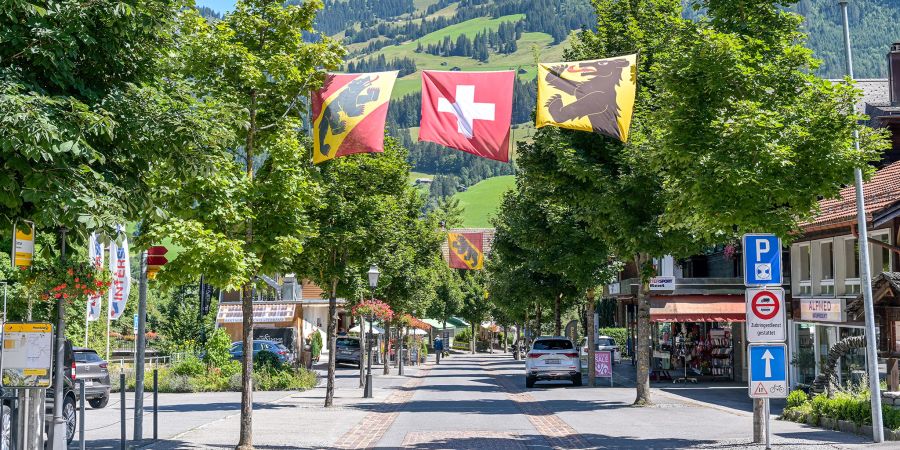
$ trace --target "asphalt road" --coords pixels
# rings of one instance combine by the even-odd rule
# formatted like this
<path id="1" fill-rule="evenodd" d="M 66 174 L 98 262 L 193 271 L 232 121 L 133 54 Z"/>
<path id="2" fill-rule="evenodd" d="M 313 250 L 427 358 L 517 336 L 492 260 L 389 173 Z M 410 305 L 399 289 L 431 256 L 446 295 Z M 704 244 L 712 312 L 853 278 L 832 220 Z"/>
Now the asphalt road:
<path id="1" fill-rule="evenodd" d="M 615 387 L 604 386 L 575 388 L 565 383 L 538 384 L 534 389 L 524 389 L 523 363 L 506 354 L 486 355 L 455 355 L 437 364 L 408 370 L 406 376 L 377 376 L 374 400 L 363 400 L 354 368 L 339 369 L 335 408 L 323 408 L 324 387 L 300 393 L 257 393 L 254 420 L 254 442 L 260 449 L 333 448 L 492 448 L 496 449 L 551 448 L 647 449 L 696 448 L 729 449 L 764 448 L 751 443 L 752 417 L 745 389 L 737 385 L 674 385 L 660 382 L 653 388 L 654 407 L 633 408 L 634 390 L 630 385 L 627 366 L 618 367 Z M 163 449 L 232 449 L 237 441 L 239 410 L 239 393 L 160 395 L 160 442 L 146 442 L 144 448 Z M 772 419 L 774 447 L 780 449 L 875 448 L 862 437 Z M 118 448 L 118 405 L 112 404 L 107 409 L 88 412 L 88 448 Z M 153 423 L 147 418 L 144 430 L 150 431 Z M 877 447 L 896 448 L 900 446 L 890 443 Z M 130 432 L 132 411 L 128 410 Z"/>

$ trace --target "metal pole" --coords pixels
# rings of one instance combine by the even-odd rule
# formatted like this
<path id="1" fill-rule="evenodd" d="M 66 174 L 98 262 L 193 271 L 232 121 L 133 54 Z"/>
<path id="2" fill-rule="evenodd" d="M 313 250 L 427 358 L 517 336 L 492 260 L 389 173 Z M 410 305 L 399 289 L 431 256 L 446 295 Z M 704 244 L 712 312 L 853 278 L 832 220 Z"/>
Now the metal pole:
<path id="1" fill-rule="evenodd" d="M 145 319 L 146 315 L 147 291 L 148 287 L 147 274 L 147 260 L 148 252 L 144 250 L 141 254 L 138 317 L 138 324 L 136 340 L 136 360 L 135 375 L 136 379 L 135 392 L 134 421 L 133 440 L 139 445 L 143 439 L 143 404 L 145 365 L 144 360 L 146 343 L 145 334 L 146 323 Z"/>
<path id="2" fill-rule="evenodd" d="M 153 373 L 153 437 L 154 441 L 158 439 L 158 369 L 154 368 Z"/>
<path id="3" fill-rule="evenodd" d="M 86 446 L 85 437 L 84 438 L 85 430 L 85 404 L 86 400 L 85 381 L 84 379 L 78 380 L 79 386 L 80 399 L 79 424 L 79 450 L 85 450 Z"/>
<path id="4" fill-rule="evenodd" d="M 404 363 L 403 359 L 404 341 L 403 330 L 402 325 L 398 327 L 398 343 L 399 341 L 398 350 L 397 361 L 398 367 L 398 375 L 403 376 L 404 374 Z"/>
<path id="5" fill-rule="evenodd" d="M 127 441 L 126 418 L 126 385 L 124 372 L 123 369 L 120 373 L 119 381 L 120 387 L 120 446 L 121 450 L 127 450 Z"/>
<path id="6" fill-rule="evenodd" d="M 369 334 L 368 338 L 369 340 L 367 347 L 367 370 L 364 391 L 364 398 L 373 398 L 373 389 L 372 382 L 373 384 L 372 370 L 372 349 L 373 345 L 371 341 L 373 329 L 372 320 L 373 318 L 370 312 L 369 317 Z"/>
<path id="7" fill-rule="evenodd" d="M 866 358 L 870 392 L 873 432 L 873 442 L 878 443 L 883 442 L 884 438 L 877 353 L 876 330 L 872 289 L 867 225 L 864 200 L 862 172 L 860 168 L 856 168 L 854 172 L 857 207 L 858 235 L 862 289 L 863 293 L 866 330 Z M 854 79 L 850 37 L 847 0 L 838 0 L 841 6 L 847 74 L 850 79 Z M 859 137 L 858 130 L 854 130 L 854 142 L 855 148 L 859 153 Z"/>
<path id="8" fill-rule="evenodd" d="M 64 301 L 61 297 L 57 302 L 58 323 L 56 333 L 56 351 L 53 389 L 54 389 L 53 423 L 50 430 L 51 446 L 52 450 L 65 450 L 66 446 L 66 424 L 62 417 L 62 408 L 64 401 L 64 378 L 65 352 L 65 318 Z M 66 239 L 67 227 L 59 227 L 61 246 L 60 260 L 64 263 L 66 259 Z"/>

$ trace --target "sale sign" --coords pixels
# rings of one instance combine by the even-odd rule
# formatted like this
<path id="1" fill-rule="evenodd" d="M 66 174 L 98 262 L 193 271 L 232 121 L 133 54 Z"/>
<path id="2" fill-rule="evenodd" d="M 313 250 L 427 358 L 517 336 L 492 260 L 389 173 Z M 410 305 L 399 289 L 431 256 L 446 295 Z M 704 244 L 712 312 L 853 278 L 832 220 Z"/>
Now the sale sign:
<path id="1" fill-rule="evenodd" d="M 612 360 L 612 352 L 608 351 L 597 351 L 595 354 L 595 373 L 597 377 L 607 377 L 612 378 L 613 371 Z"/>

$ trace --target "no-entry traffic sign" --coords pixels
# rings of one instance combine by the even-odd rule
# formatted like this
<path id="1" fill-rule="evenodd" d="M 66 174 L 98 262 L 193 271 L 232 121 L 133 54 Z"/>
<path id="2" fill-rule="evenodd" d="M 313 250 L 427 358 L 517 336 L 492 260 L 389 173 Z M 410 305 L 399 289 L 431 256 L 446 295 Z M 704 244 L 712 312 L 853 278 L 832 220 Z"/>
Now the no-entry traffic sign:
<path id="1" fill-rule="evenodd" d="M 786 340 L 784 293 L 783 288 L 750 288 L 746 289 L 748 342 L 777 342 Z"/>

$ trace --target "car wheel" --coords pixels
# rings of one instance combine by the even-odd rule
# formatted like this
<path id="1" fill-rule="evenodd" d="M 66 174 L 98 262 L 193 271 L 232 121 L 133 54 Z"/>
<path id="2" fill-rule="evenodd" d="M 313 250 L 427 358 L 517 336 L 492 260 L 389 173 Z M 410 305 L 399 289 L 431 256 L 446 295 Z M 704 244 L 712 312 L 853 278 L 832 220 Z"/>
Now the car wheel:
<path id="1" fill-rule="evenodd" d="M 77 424 L 77 411 L 75 397 L 68 397 L 67 395 L 63 407 L 62 416 L 66 423 L 66 438 L 68 443 L 71 443 L 75 435 Z"/>
<path id="2" fill-rule="evenodd" d="M 572 381 L 573 385 L 577 387 L 583 385 L 582 380 L 582 376 L 581 374 L 577 374 L 572 377 Z"/>
<path id="3" fill-rule="evenodd" d="M 103 397 L 91 399 L 88 402 L 92 409 L 101 409 L 108 405 L 109 398 L 109 394 L 105 394 Z"/>
<path id="4" fill-rule="evenodd" d="M 2 405 L 2 413 L 0 413 L 0 423 L 2 423 L 2 435 L 0 435 L 0 449 L 5 450 L 9 450 L 11 447 L 11 409 L 6 405 Z"/>
<path id="5" fill-rule="evenodd" d="M 526 380 L 526 388 L 533 388 L 534 385 L 536 380 L 535 379 L 534 377 L 528 377 L 527 375 Z"/>

